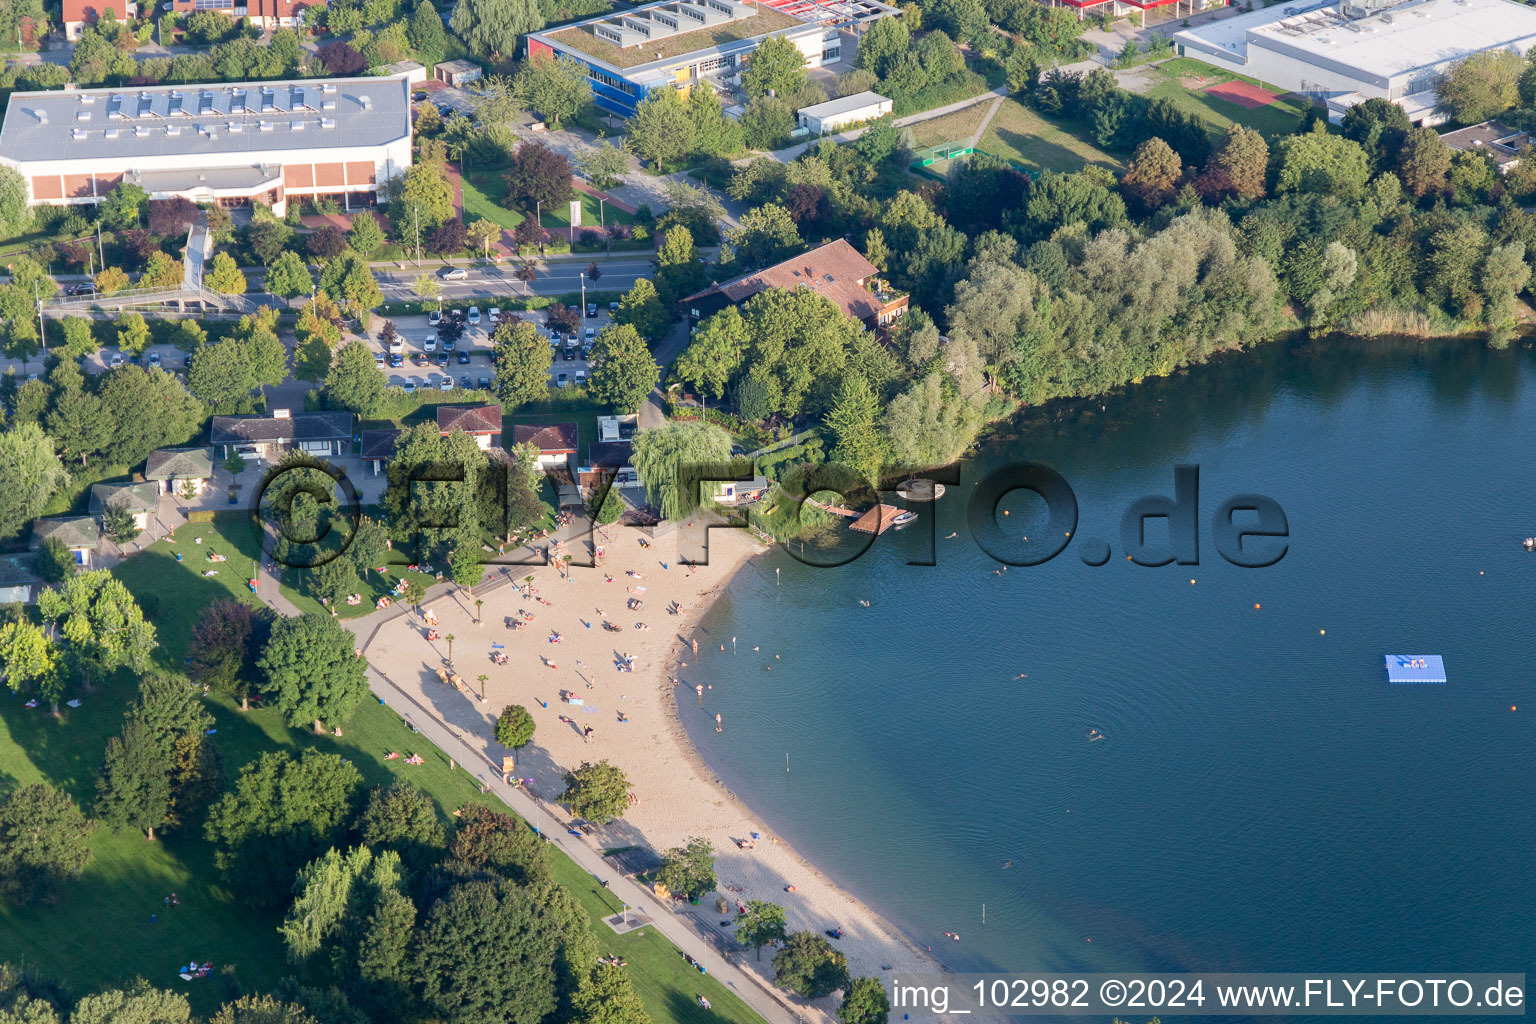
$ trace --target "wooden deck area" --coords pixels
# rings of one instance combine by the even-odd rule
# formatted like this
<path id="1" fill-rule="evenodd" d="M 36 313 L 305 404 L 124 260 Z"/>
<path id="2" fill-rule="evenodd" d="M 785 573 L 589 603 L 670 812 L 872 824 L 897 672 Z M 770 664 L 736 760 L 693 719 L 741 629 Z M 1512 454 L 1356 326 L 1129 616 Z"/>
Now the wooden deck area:
<path id="1" fill-rule="evenodd" d="M 850 529 L 861 532 L 879 535 L 892 527 L 896 518 L 906 512 L 901 507 L 882 504 L 877 505 L 866 512 L 850 525 Z"/>
<path id="2" fill-rule="evenodd" d="M 853 519 L 859 515 L 855 510 L 840 506 L 831 505 L 807 498 L 806 503 L 814 507 L 831 514 Z"/>

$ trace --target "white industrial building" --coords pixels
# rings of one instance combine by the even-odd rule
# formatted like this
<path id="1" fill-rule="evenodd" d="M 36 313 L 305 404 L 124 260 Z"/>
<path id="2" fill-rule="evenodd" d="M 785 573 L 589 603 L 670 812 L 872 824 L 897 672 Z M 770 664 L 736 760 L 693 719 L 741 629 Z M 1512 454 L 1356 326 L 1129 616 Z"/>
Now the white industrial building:
<path id="1" fill-rule="evenodd" d="M 95 204 L 122 180 L 140 185 L 155 199 L 183 197 L 198 203 L 231 206 L 264 205 L 283 216 L 288 198 L 331 199 L 349 209 L 374 204 L 382 184 L 412 165 L 412 129 L 408 82 L 405 77 L 138 87 L 11 93 L 0 133 L 0 163 L 23 174 L 32 204 Z"/>
<path id="2" fill-rule="evenodd" d="M 839 131 L 845 127 L 876 119 L 893 112 L 893 100 L 873 92 L 868 91 L 801 108 L 797 113 L 798 124 L 807 129 L 812 136 Z"/>
<path id="3" fill-rule="evenodd" d="M 1524 54 L 1536 44 L 1536 8 L 1510 0 L 1369 0 L 1360 2 L 1332 2 L 1281 4 L 1178 32 L 1172 37 L 1183 54 L 1260 81 L 1267 88 L 1310 95 L 1328 105 L 1330 118 L 1337 122 L 1350 107 L 1369 98 L 1385 98 L 1400 104 L 1415 123 L 1436 124 L 1436 80 L 1451 64 L 1484 50 L 1509 49 Z"/>

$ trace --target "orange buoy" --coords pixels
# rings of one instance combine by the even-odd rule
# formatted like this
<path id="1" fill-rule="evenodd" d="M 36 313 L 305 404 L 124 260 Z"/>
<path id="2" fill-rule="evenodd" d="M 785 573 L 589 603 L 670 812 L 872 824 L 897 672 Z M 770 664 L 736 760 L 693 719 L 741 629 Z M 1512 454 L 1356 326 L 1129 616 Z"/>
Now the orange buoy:
<path id="1" fill-rule="evenodd" d="M 1510 711 L 1513 712 L 1517 711 L 1517 707 L 1515 705 L 1511 705 L 1510 707 Z"/>
<path id="2" fill-rule="evenodd" d="M 1196 584 L 1196 580 L 1192 578 L 1191 580 L 1190 578 L 1190 585 L 1194 585 Z"/>
<path id="3" fill-rule="evenodd" d="M 1259 610 L 1261 606 L 1257 603 L 1254 604 L 1254 610 Z"/>
<path id="4" fill-rule="evenodd" d="M 1319 631 L 1320 636 L 1321 635 L 1325 635 L 1326 631 L 1321 629 Z"/>

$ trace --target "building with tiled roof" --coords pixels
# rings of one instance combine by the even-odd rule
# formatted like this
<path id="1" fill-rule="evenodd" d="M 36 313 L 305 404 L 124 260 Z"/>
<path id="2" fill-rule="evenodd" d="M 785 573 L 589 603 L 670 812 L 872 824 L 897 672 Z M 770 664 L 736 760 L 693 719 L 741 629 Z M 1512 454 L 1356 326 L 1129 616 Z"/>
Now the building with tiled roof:
<path id="1" fill-rule="evenodd" d="M 122 22 L 136 17 L 137 5 L 131 0 L 62 0 L 62 17 L 67 39 L 73 41 L 78 40 L 84 27 L 95 23 L 110 12 L 115 21 Z"/>
<path id="2" fill-rule="evenodd" d="M 208 447 L 156 449 L 147 458 L 143 476 L 147 480 L 159 483 L 166 493 L 178 493 L 189 484 L 194 494 L 200 494 L 213 475 L 213 452 Z"/>
<path id="3" fill-rule="evenodd" d="M 99 483 L 91 485 L 88 511 L 91 516 L 100 519 L 112 508 L 122 509 L 132 515 L 135 527 L 140 530 L 146 529 L 150 518 L 157 509 L 160 491 L 159 483 L 151 481 L 137 482 Z"/>
<path id="4" fill-rule="evenodd" d="M 313 412 L 289 414 L 284 410 L 269 416 L 215 416 L 209 433 L 211 443 L 226 458 L 232 453 L 259 458 L 277 458 L 291 448 L 319 456 L 344 454 L 351 440 L 353 417 L 349 412 Z"/>
<path id="5" fill-rule="evenodd" d="M 77 563 L 83 567 L 89 567 L 92 556 L 100 542 L 100 530 L 96 519 L 90 516 L 41 518 L 34 521 L 31 545 L 35 549 L 48 539 L 57 539 L 74 555 Z"/>
<path id="6" fill-rule="evenodd" d="M 569 462 L 577 456 L 579 436 L 579 429 L 576 423 L 555 424 L 518 424 L 513 427 L 513 446 L 530 443 L 539 449 L 539 465 L 545 472 L 567 468 Z"/>
<path id="7" fill-rule="evenodd" d="M 502 409 L 497 403 L 469 406 L 440 405 L 437 410 L 437 421 L 440 432 L 445 436 L 458 430 L 475 437 L 480 448 L 489 450 L 502 431 Z"/>
<path id="8" fill-rule="evenodd" d="M 909 296 L 889 288 L 878 276 L 878 270 L 845 239 L 837 239 L 776 265 L 712 285 L 682 300 L 693 325 L 730 305 L 739 305 L 758 293 L 774 288 L 790 289 L 807 288 L 827 298 L 846 315 L 874 330 L 886 327 L 906 313 Z"/>

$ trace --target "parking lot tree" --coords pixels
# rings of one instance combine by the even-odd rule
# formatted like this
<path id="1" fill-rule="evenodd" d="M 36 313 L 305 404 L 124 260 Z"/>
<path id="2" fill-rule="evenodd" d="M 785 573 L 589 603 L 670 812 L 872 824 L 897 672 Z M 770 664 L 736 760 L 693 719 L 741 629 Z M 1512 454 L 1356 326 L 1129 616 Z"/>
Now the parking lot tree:
<path id="1" fill-rule="evenodd" d="M 119 349 L 126 355 L 140 355 L 151 341 L 151 333 L 143 314 L 132 312 L 119 315 L 113 322 L 116 329 L 116 338 Z"/>
<path id="2" fill-rule="evenodd" d="M 313 292 L 315 281 L 302 257 L 292 251 L 284 250 L 271 265 L 265 280 L 265 290 L 284 299 L 290 299 Z"/>
<path id="3" fill-rule="evenodd" d="M 594 763 L 586 762 L 565 776 L 566 790 L 559 800 L 567 806 L 573 816 L 594 823 L 601 824 L 622 817 L 629 804 L 629 780 L 621 769 L 605 760 Z"/>
<path id="4" fill-rule="evenodd" d="M 646 340 L 654 343 L 659 340 L 671 322 L 671 317 L 659 298 L 656 287 L 649 279 L 640 278 L 630 290 L 620 299 L 619 308 L 612 318 L 614 323 L 631 325 Z"/>
<path id="5" fill-rule="evenodd" d="M 558 302 L 554 302 L 546 310 L 545 315 L 546 323 L 550 328 L 574 335 L 580 328 L 582 315 L 582 311 Z"/>
<path id="6" fill-rule="evenodd" d="M 545 337 L 528 321 L 521 320 L 499 325 L 493 336 L 492 362 L 495 370 L 494 389 L 504 408 L 509 412 L 527 404 L 547 400 L 553 349 Z"/>
<path id="7" fill-rule="evenodd" d="M 629 168 L 629 156 L 625 147 L 600 138 L 595 145 L 577 159 L 577 168 L 597 189 L 608 189 L 617 184 Z"/>
<path id="8" fill-rule="evenodd" d="M 385 236 L 382 228 L 377 219 L 369 211 L 363 211 L 354 216 L 347 237 L 347 242 L 350 247 L 365 257 L 370 257 L 385 243 Z"/>
<path id="9" fill-rule="evenodd" d="M 365 322 L 369 311 L 381 304 L 384 299 L 366 259 L 357 253 L 349 250 L 343 253 L 323 269 L 319 281 L 319 288 Z"/>
<path id="10" fill-rule="evenodd" d="M 494 62 L 515 57 L 519 37 L 543 27 L 546 19 L 537 0 L 457 0 L 448 24 L 476 56 L 490 59 Z"/>
<path id="11" fill-rule="evenodd" d="M 96 274 L 93 280 L 94 285 L 98 293 L 105 295 L 112 294 L 128 288 L 131 282 L 127 274 L 116 266 L 106 268 Z"/>
<path id="12" fill-rule="evenodd" d="M 332 225 L 324 225 L 309 236 L 305 246 L 309 254 L 322 265 L 334 259 L 348 249 L 347 236 L 338 228 Z"/>
<path id="13" fill-rule="evenodd" d="M 80 874 L 91 859 L 90 836 L 97 826 L 84 815 L 69 794 L 45 784 L 31 784 L 14 789 L 0 799 L 0 897 L 14 905 L 52 898 L 61 882 Z"/>
<path id="14" fill-rule="evenodd" d="M 204 284 L 212 290 L 224 294 L 244 294 L 247 288 L 246 278 L 228 252 L 220 252 L 215 254 L 204 277 Z"/>
<path id="15" fill-rule="evenodd" d="M 337 352 L 325 379 L 325 391 L 328 404 L 336 408 L 346 409 L 366 418 L 374 414 L 384 399 L 385 377 L 377 370 L 373 354 L 365 342 L 356 340 L 343 345 Z"/>
<path id="16" fill-rule="evenodd" d="M 544 56 L 526 60 L 514 79 L 515 94 L 526 108 L 544 118 L 551 130 L 559 130 L 564 122 L 575 117 L 592 103 L 592 93 L 586 69 L 582 64 L 569 58 Z"/>
<path id="17" fill-rule="evenodd" d="M 589 393 L 599 401 L 626 411 L 636 411 L 660 380 L 661 368 L 632 324 L 612 324 L 597 335 L 592 355 L 594 365 L 589 384 Z"/>

